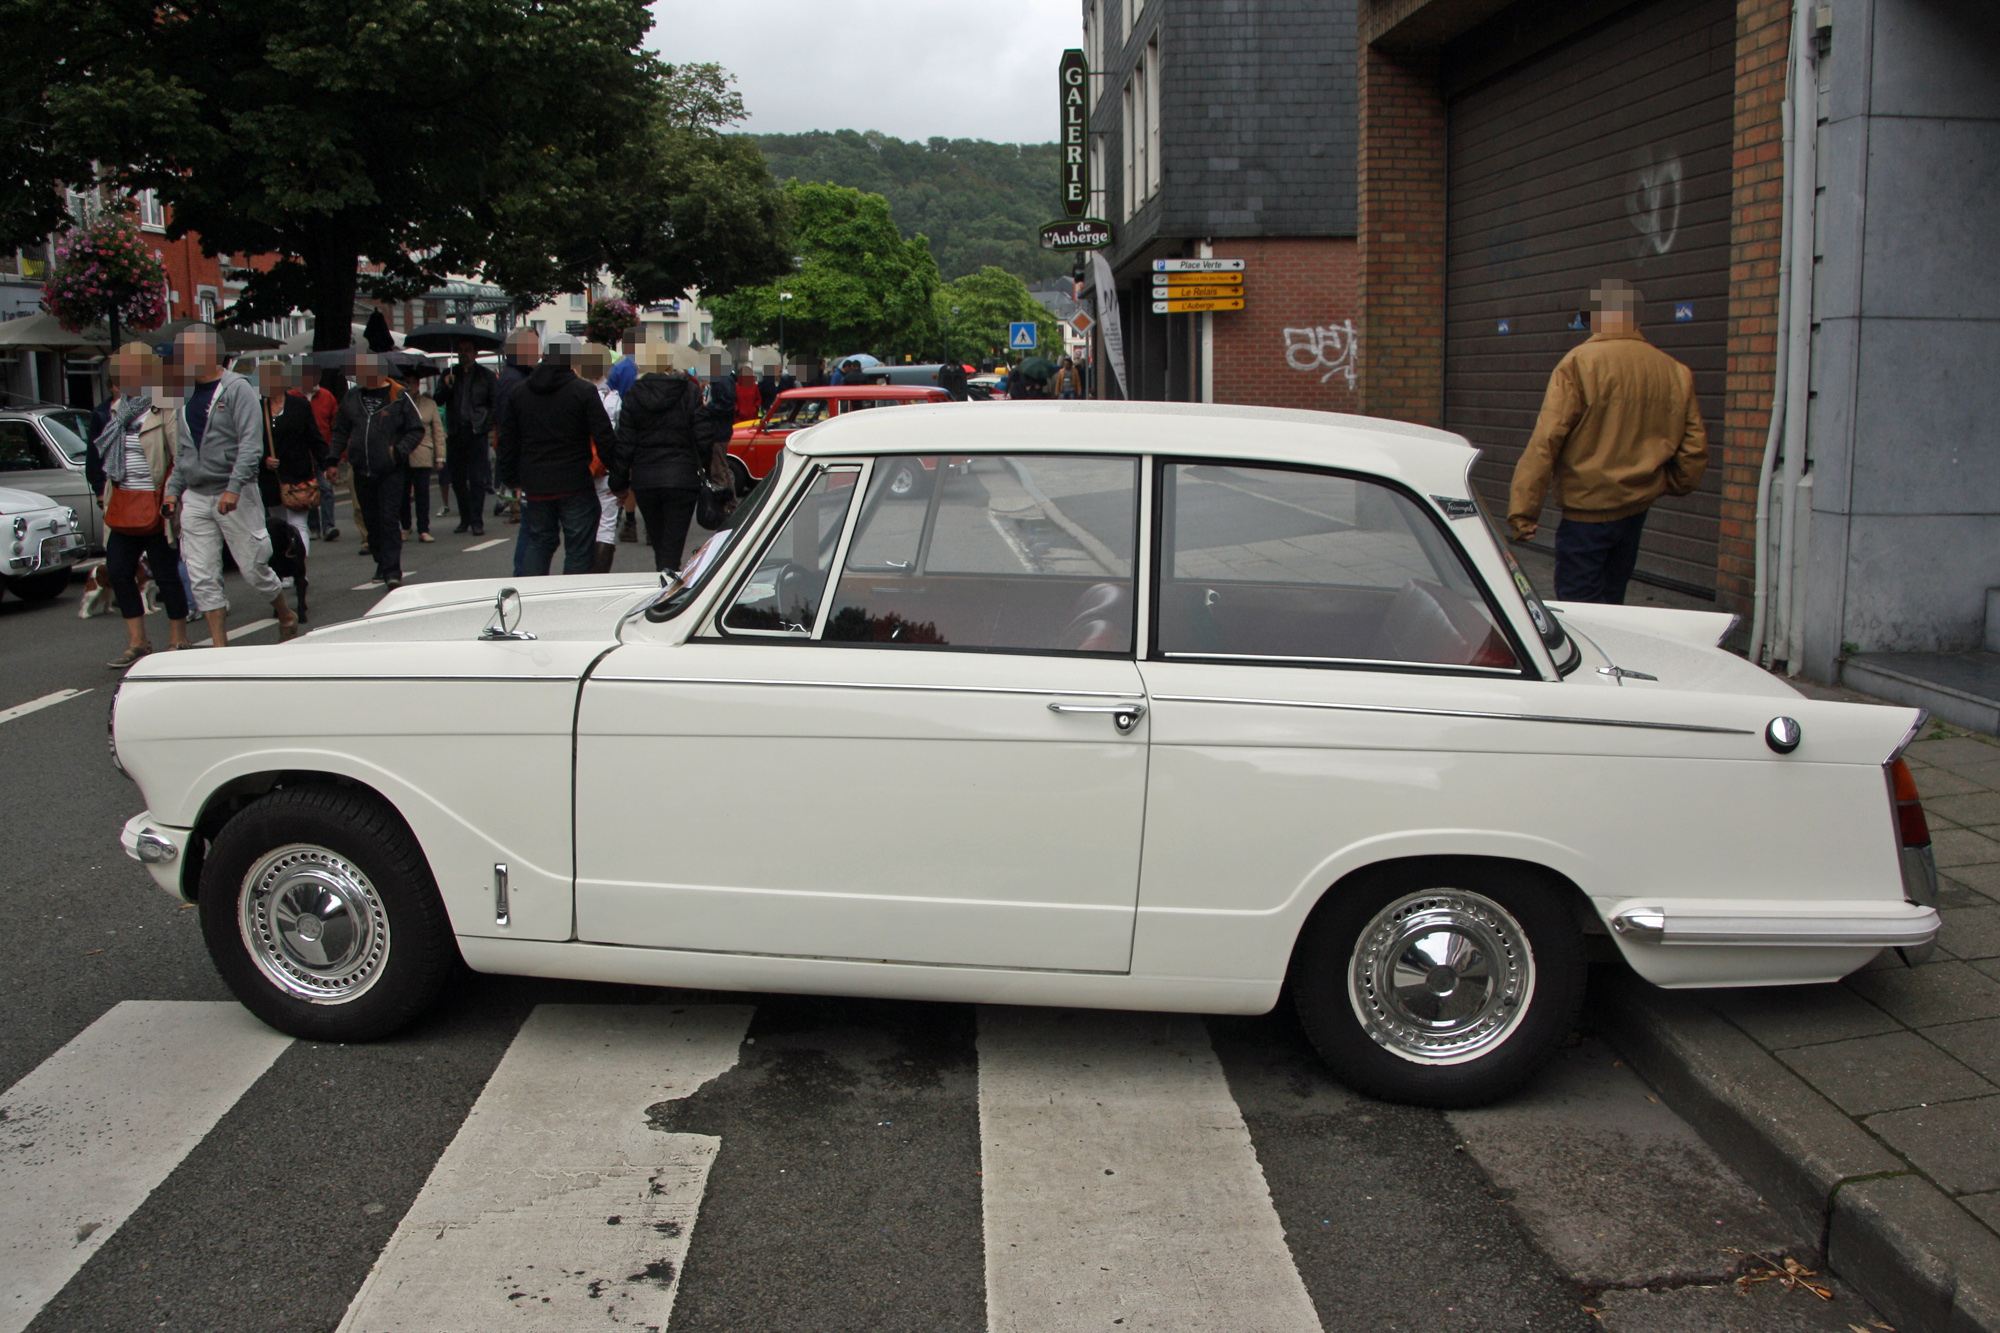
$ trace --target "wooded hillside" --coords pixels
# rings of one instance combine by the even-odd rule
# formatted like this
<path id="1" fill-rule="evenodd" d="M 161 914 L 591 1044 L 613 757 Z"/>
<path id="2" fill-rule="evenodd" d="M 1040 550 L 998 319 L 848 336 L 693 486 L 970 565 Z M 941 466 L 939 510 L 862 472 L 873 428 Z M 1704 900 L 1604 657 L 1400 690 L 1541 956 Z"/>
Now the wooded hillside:
<path id="1" fill-rule="evenodd" d="M 905 236 L 926 235 L 942 277 L 948 281 L 993 265 L 1031 281 L 1068 273 L 1072 259 L 1039 247 L 1038 228 L 1060 216 L 1058 146 L 1054 144 L 1012 144 L 934 137 L 923 143 L 903 141 L 879 132 L 843 131 L 755 135 L 775 179 L 842 185 L 886 196 L 896 224 Z"/>

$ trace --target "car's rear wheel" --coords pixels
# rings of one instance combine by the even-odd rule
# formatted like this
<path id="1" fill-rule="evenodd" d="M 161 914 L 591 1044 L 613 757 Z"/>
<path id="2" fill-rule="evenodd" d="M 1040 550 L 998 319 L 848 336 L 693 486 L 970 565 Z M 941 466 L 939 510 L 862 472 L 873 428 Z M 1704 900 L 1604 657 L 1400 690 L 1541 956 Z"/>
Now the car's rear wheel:
<path id="1" fill-rule="evenodd" d="M 68 568 L 37 575 L 12 579 L 8 584 L 8 589 L 25 602 L 45 602 L 57 597 L 68 587 L 73 571 Z"/>
<path id="2" fill-rule="evenodd" d="M 888 494 L 896 499 L 917 498 L 928 494 L 928 473 L 917 460 L 909 458 L 890 459 L 888 477 L 886 483 Z"/>
<path id="3" fill-rule="evenodd" d="M 450 927 L 422 851 L 406 827 L 384 803 L 366 794 L 329 786 L 306 786 L 275 791 L 238 811 L 217 835 L 203 862 L 199 898 L 204 936 L 212 959 L 235 996 L 264 1022 L 290 1035 L 313 1040 L 368 1041 L 388 1035 L 415 1018 L 434 1000 L 458 964 Z"/>
<path id="4" fill-rule="evenodd" d="M 1389 1100 L 1440 1108 L 1485 1104 L 1515 1089 L 1539 1069 L 1575 1022 L 1586 978 L 1582 936 L 1560 892 L 1532 871 L 1465 858 L 1439 858 L 1366 873 L 1334 890 L 1302 931 L 1292 965 L 1293 999 L 1308 1035 L 1336 1076 L 1356 1090 Z"/>
<path id="5" fill-rule="evenodd" d="M 755 484 L 745 463 L 739 458 L 730 454 L 727 458 L 727 465 L 731 474 L 733 486 L 736 494 L 739 498 L 747 495 Z"/>

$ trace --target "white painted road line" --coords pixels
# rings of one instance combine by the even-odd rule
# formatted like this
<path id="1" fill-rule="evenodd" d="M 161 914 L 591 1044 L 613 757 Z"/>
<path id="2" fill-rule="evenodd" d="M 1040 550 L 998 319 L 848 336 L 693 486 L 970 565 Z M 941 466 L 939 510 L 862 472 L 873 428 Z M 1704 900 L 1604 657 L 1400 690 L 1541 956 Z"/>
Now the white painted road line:
<path id="1" fill-rule="evenodd" d="M 1234 1333 L 1319 1333 L 1321 1325 L 1295 1266 L 1248 1132 L 1200 1020 L 1194 1016 L 982 1007 L 979 1014 L 979 1103 L 989 1330 L 993 1333 L 1052 1333 L 1113 1328 L 1226 1329 Z"/>
<path id="2" fill-rule="evenodd" d="M 493 538 L 464 548 L 465 553 L 477 552 L 502 544 L 508 539 L 504 538 Z"/>
<path id="3" fill-rule="evenodd" d="M 21 1331 L 291 1043 L 232 1002 L 123 1001 L 0 1096 L 0 1333 Z"/>
<path id="4" fill-rule="evenodd" d="M 80 690 L 72 689 L 60 690 L 0 711 L 0 723 L 5 723 L 75 697 L 92 692 L 89 688 Z"/>
<path id="5" fill-rule="evenodd" d="M 753 1010 L 745 1006 L 542 1005 L 529 1017 L 347 1311 L 339 1333 L 486 1333 L 492 1329 L 563 1330 L 607 1325 L 667 1328 L 706 1179 L 721 1140 L 712 1136 L 662 1133 L 648 1125 L 647 1107 L 687 1096 L 734 1065 Z"/>
<path id="6" fill-rule="evenodd" d="M 276 625 L 278 622 L 272 617 L 249 622 L 240 626 L 225 626 L 225 636 L 231 641 Z M 213 637 L 195 640 L 194 647 L 208 647 L 213 645 Z"/>

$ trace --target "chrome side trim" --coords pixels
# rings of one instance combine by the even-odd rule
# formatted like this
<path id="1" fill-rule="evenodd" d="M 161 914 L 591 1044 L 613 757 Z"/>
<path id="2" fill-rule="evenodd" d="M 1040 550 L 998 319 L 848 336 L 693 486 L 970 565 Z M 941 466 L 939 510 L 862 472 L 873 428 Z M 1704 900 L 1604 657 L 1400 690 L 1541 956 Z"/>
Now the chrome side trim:
<path id="1" fill-rule="evenodd" d="M 763 686 L 865 690 L 899 692 L 936 692 L 1072 698 L 1141 699 L 1146 696 L 1138 693 L 1017 687 L 942 685 L 751 678 L 663 677 L 609 675 L 600 673 L 592 677 L 592 682 L 614 682 L 648 684 Z"/>
<path id="2" fill-rule="evenodd" d="M 1659 730 L 1724 735 L 1755 735 L 1751 730 L 1693 724 L 1468 710 L 1272 699 L 1154 694 L 1154 702 L 1181 702 L 1305 708 L 1336 711 L 1461 718 L 1480 720 L 1514 721 Z"/>
<path id="3" fill-rule="evenodd" d="M 1170 660 L 1245 662 L 1355 666 L 1388 669 L 1403 669 L 1439 673 L 1475 673 L 1507 678 L 1519 678 L 1524 673 L 1520 667 L 1498 667 L 1427 662 L 1414 662 L 1395 659 L 1265 655 L 1197 652 L 1163 651 L 1159 657 Z"/>
<path id="4" fill-rule="evenodd" d="M 137 685 L 164 681 L 226 683 L 279 681 L 286 682 L 461 682 L 577 683 L 582 677 L 577 674 L 539 676 L 489 675 L 341 674 L 337 675 L 269 674 L 235 675 L 188 675 L 150 674 L 142 677 L 132 677 L 130 683 Z"/>
<path id="5" fill-rule="evenodd" d="M 1614 932 L 1629 939 L 1669 946 L 1858 947 L 1916 948 L 1932 943 L 1940 927 L 1939 913 L 1933 908 L 1910 905 L 1896 916 L 1843 916 L 1818 913 L 1811 916 L 1684 914 L 1651 907 L 1630 909 L 1612 919 Z"/>

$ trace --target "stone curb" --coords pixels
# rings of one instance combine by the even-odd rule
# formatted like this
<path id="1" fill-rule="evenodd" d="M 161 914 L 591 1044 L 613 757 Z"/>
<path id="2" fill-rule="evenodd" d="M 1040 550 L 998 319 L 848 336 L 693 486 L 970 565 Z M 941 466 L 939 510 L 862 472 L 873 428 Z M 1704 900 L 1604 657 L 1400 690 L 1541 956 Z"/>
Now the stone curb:
<path id="1" fill-rule="evenodd" d="M 1592 982 L 1592 1007 L 1599 1031 L 1647 1082 L 1758 1192 L 1817 1245 L 1830 1267 L 1906 1333 L 2000 1333 L 2000 1240 L 1741 1031 L 1685 993 L 1661 990 L 1624 971 L 1601 967 Z"/>

